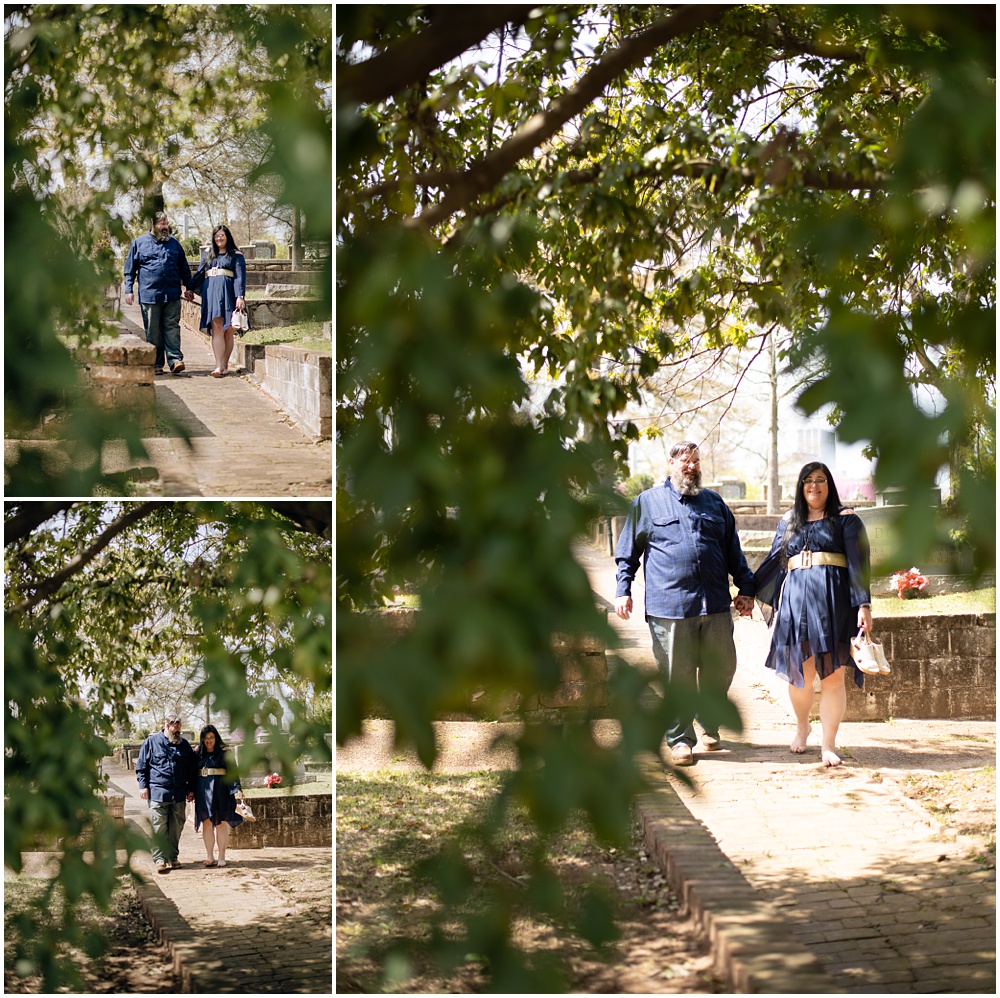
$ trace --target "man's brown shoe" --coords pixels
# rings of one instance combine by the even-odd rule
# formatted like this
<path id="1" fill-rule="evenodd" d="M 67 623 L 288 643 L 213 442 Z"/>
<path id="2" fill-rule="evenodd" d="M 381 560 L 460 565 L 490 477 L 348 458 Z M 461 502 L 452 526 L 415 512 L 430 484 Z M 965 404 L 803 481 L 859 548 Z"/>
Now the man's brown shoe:
<path id="1" fill-rule="evenodd" d="M 684 743 L 679 743 L 671 748 L 671 760 L 673 765 L 677 767 L 690 766 L 695 763 L 693 751 L 691 747 Z"/>
<path id="2" fill-rule="evenodd" d="M 178 361 L 171 365 L 170 370 L 172 374 L 177 374 L 183 372 L 185 369 L 185 365 L 183 361 Z"/>
<path id="3" fill-rule="evenodd" d="M 157 864 L 156 869 L 157 873 L 164 874 L 170 872 L 171 867 L 169 863 L 165 861 Z"/>
<path id="4" fill-rule="evenodd" d="M 702 734 L 700 741 L 702 748 L 707 752 L 718 751 L 721 747 L 721 740 L 717 734 L 710 734 L 706 732 Z"/>

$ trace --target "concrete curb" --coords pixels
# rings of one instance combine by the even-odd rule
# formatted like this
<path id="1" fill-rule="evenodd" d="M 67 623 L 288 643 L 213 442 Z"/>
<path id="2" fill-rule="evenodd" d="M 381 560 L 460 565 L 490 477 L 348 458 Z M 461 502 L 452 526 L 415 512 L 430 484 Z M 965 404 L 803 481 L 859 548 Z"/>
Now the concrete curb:
<path id="1" fill-rule="evenodd" d="M 844 993 L 823 970 L 815 955 L 794 939 L 792 930 L 776 908 L 764 901 L 720 849 L 708 829 L 690 813 L 665 776 L 659 763 L 650 757 L 641 765 L 652 790 L 639 798 L 636 807 L 649 854 L 666 875 L 671 886 L 682 899 L 712 949 L 715 972 L 726 979 L 737 993 L 804 994 Z"/>

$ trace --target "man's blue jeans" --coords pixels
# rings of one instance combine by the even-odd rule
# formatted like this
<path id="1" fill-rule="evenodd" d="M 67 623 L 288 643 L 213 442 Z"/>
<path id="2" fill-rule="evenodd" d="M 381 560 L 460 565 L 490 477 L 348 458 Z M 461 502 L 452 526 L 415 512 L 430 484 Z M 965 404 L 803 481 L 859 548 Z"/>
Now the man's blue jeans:
<path id="1" fill-rule="evenodd" d="M 185 805 L 183 801 L 174 803 L 168 802 L 159 802 L 150 800 L 149 805 L 152 830 L 152 845 L 151 850 L 153 859 L 156 864 L 177 861 L 180 837 L 185 821 Z"/>
<path id="2" fill-rule="evenodd" d="M 183 360 L 181 349 L 180 330 L 181 300 L 163 303 L 149 304 L 140 302 L 147 342 L 153 344 L 156 350 L 155 367 L 161 368 L 165 366 L 171 367 L 177 362 Z"/>
<path id="3" fill-rule="evenodd" d="M 683 742 L 693 748 L 697 740 L 693 724 L 696 714 L 691 701 L 696 690 L 722 702 L 734 677 L 737 665 L 731 612 L 726 612 L 684 619 L 648 618 L 655 660 L 664 682 L 664 694 L 667 698 L 670 719 L 665 735 L 670 748 Z M 699 704 L 697 719 L 707 734 L 719 736 L 719 709 L 710 702 Z"/>

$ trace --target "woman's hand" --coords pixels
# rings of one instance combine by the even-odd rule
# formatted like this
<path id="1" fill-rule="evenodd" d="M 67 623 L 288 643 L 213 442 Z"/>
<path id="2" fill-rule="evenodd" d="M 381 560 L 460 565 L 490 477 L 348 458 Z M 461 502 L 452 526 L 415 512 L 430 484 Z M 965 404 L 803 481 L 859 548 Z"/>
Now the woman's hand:
<path id="1" fill-rule="evenodd" d="M 871 608 L 867 606 L 860 606 L 858 613 L 858 629 L 867 633 L 872 631 L 872 617 Z"/>
<path id="2" fill-rule="evenodd" d="M 245 311 L 245 298 L 242 296 L 238 296 L 236 299 L 236 308 L 240 311 Z"/>

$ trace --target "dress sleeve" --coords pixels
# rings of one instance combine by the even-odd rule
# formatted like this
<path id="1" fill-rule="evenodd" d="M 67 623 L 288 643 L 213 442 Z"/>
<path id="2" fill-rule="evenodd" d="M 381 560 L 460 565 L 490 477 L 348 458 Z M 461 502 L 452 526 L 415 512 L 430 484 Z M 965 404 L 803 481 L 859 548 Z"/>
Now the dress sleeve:
<path id="1" fill-rule="evenodd" d="M 234 292 L 236 297 L 244 297 L 246 286 L 246 268 L 245 257 L 241 252 L 234 255 L 234 269 L 235 273 L 234 282 Z"/>
<path id="2" fill-rule="evenodd" d="M 871 571 L 870 558 L 870 548 L 864 523 L 855 513 L 842 515 L 844 548 L 848 563 L 848 573 L 852 608 L 871 601 L 870 588 Z"/>
<path id="3" fill-rule="evenodd" d="M 771 549 L 766 557 L 754 574 L 753 579 L 756 600 L 760 606 L 765 621 L 770 625 L 786 573 L 786 564 L 782 549 L 782 544 L 787 522 L 783 518 L 777 526 Z"/>
<path id="4" fill-rule="evenodd" d="M 232 752 L 226 751 L 224 755 L 224 767 L 227 772 L 226 778 L 228 785 L 229 793 L 232 794 L 242 790 L 235 761 Z"/>
<path id="5" fill-rule="evenodd" d="M 641 495 L 633 501 L 626 518 L 626 521 L 617 543 L 615 553 L 617 568 L 616 596 L 631 596 L 631 584 L 637 573 L 640 561 L 646 545 L 646 534 L 641 528 L 642 517 L 641 506 Z"/>

